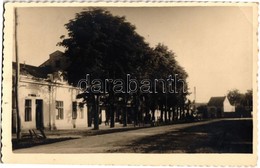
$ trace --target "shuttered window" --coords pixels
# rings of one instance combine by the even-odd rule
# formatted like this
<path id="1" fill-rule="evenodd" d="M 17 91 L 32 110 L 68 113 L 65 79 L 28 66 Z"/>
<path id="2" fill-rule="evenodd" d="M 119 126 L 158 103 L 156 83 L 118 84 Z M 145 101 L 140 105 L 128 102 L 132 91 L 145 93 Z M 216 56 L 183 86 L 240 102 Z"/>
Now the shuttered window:
<path id="1" fill-rule="evenodd" d="M 64 119 L 64 112 L 63 105 L 63 101 L 56 101 L 56 111 L 57 109 L 56 114 L 56 118 L 57 120 L 61 120 Z"/>
<path id="2" fill-rule="evenodd" d="M 26 99 L 25 102 L 25 121 L 28 122 L 28 121 L 32 121 L 32 106 L 31 108 L 32 101 L 30 99 Z"/>

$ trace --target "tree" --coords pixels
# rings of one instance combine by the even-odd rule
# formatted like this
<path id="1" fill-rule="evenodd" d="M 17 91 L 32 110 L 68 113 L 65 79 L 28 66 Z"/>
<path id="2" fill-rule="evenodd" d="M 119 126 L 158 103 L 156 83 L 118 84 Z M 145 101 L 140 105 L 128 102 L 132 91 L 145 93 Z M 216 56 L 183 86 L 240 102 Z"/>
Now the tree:
<path id="1" fill-rule="evenodd" d="M 107 79 L 124 78 L 128 72 L 134 75 L 138 74 L 144 60 L 144 56 L 149 46 L 144 41 L 143 37 L 137 34 L 135 30 L 135 26 L 126 21 L 124 17 L 114 16 L 109 12 L 102 9 L 91 8 L 89 9 L 77 14 L 76 15 L 75 19 L 69 21 L 65 26 L 68 31 L 68 37 L 64 36 L 61 36 L 61 41 L 58 45 L 65 47 L 65 54 L 69 59 L 71 63 L 67 70 L 69 83 L 71 83 L 76 86 L 80 79 L 85 79 L 87 73 L 96 79 Z M 96 94 L 86 94 L 81 96 L 93 106 L 94 120 L 96 121 L 94 127 L 98 130 L 97 119 L 98 121 L 97 107 L 100 95 Z M 112 91 L 110 86 L 108 86 L 107 102 L 109 103 L 110 111 L 114 109 L 115 100 L 117 99 Z M 114 121 L 111 117 L 111 125 L 114 126 Z M 110 117 L 114 115 L 114 111 L 111 111 Z"/>
<path id="2" fill-rule="evenodd" d="M 228 92 L 227 96 L 231 104 L 235 106 L 236 110 L 237 113 L 242 116 L 250 116 L 253 109 L 253 93 L 252 89 L 247 91 L 246 93 L 240 93 L 239 90 L 235 89 Z"/>
<path id="3" fill-rule="evenodd" d="M 175 111 L 176 109 L 181 108 L 180 112 L 182 112 L 182 116 L 184 116 L 184 113 L 186 97 L 188 95 L 187 88 L 187 84 L 186 80 L 188 76 L 184 69 L 179 65 L 175 58 L 177 56 L 172 51 L 168 49 L 168 47 L 160 43 L 154 47 L 156 48 L 151 48 L 146 56 L 147 57 L 145 63 L 142 67 L 143 72 L 142 78 L 147 78 L 152 80 L 157 79 L 166 79 L 171 75 L 174 77 L 175 74 L 184 82 L 182 83 L 177 82 L 176 89 L 176 93 L 171 93 L 168 91 L 169 87 L 174 87 L 176 86 L 170 86 L 170 83 L 166 83 L 166 88 L 161 85 L 156 86 L 158 93 L 148 94 L 146 100 L 151 102 L 144 103 L 149 105 L 150 109 L 152 112 L 152 118 L 154 118 L 155 107 L 156 109 L 158 106 L 161 111 L 161 121 L 163 121 L 163 115 L 166 121 L 166 122 L 174 119 Z M 154 85 L 151 87 L 155 87 Z"/>
<path id="4" fill-rule="evenodd" d="M 69 58 L 70 64 L 67 70 L 69 82 L 76 86 L 79 80 L 86 78 L 86 74 L 91 74 L 91 77 L 102 80 L 107 79 L 121 79 L 126 80 L 126 75 L 131 74 L 136 80 L 149 79 L 151 80 L 164 78 L 165 80 L 169 75 L 178 74 L 179 78 L 183 80 L 183 83 L 177 83 L 177 93 L 163 93 L 163 86 L 158 86 L 158 94 L 148 93 L 141 93 L 140 90 L 133 94 L 123 93 L 114 93 L 112 87 L 112 82 L 107 85 L 107 93 L 84 93 L 79 95 L 78 98 L 83 98 L 91 110 L 94 117 L 94 128 L 98 129 L 98 111 L 100 97 L 105 105 L 111 120 L 110 126 L 114 127 L 114 111 L 120 106 L 122 110 L 122 116 L 123 126 L 127 125 L 127 105 L 130 100 L 134 109 L 132 118 L 136 123 L 143 120 L 143 113 L 146 120 L 154 117 L 155 108 L 160 107 L 166 118 L 171 118 L 171 113 L 174 113 L 175 107 L 179 107 L 184 112 L 186 97 L 187 93 L 182 91 L 187 89 L 187 84 L 186 80 L 188 75 L 185 71 L 178 63 L 175 58 L 175 54 L 171 51 L 165 45 L 159 44 L 153 49 L 145 42 L 143 37 L 136 33 L 134 25 L 126 21 L 125 17 L 114 16 L 109 12 L 102 9 L 91 8 L 77 14 L 75 19 L 69 21 L 65 26 L 68 31 L 68 37 L 63 35 L 58 45 L 65 47 L 65 55 Z M 152 112 L 152 117 L 149 116 L 150 109 Z"/>
<path id="5" fill-rule="evenodd" d="M 208 118 L 207 111 L 207 105 L 202 105 L 197 107 L 198 113 L 202 118 Z"/>
<path id="6" fill-rule="evenodd" d="M 245 107 L 245 110 L 251 112 L 253 109 L 253 93 L 252 88 L 251 90 L 247 90 L 247 91 L 246 93 L 242 95 L 241 101 L 241 105 Z"/>
<path id="7" fill-rule="evenodd" d="M 244 101 L 244 105 L 249 107 L 249 111 L 250 109 L 252 112 L 253 102 L 253 90 L 251 89 L 252 90 L 247 90 L 247 92 L 245 94 Z"/>
<path id="8" fill-rule="evenodd" d="M 234 89 L 229 91 L 228 92 L 227 97 L 230 102 L 230 104 L 236 106 L 239 102 L 240 104 L 241 98 L 242 100 L 242 95 L 239 91 L 238 89 Z"/>

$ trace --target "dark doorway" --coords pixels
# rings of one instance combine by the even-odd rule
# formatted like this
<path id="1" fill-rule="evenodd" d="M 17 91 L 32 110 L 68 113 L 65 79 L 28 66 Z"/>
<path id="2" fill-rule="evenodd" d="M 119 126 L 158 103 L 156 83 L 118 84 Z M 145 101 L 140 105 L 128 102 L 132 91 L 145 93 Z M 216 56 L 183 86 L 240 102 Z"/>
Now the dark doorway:
<path id="1" fill-rule="evenodd" d="M 42 129 L 44 128 L 43 119 L 43 100 L 39 99 L 37 99 L 36 102 L 36 128 L 38 129 Z"/>

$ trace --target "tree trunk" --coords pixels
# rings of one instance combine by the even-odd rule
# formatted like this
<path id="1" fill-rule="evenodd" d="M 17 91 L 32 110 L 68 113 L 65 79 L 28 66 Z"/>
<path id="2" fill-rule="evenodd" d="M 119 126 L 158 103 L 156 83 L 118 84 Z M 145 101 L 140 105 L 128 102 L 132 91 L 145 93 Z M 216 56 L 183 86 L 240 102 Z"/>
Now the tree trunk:
<path id="1" fill-rule="evenodd" d="M 123 121 L 123 127 L 126 127 L 127 125 L 127 110 L 125 106 L 123 110 L 122 109 L 123 114 L 122 115 L 122 121 L 123 119 L 122 123 Z"/>
<path id="2" fill-rule="evenodd" d="M 160 122 L 163 122 L 163 115 L 164 111 L 163 106 L 160 106 L 159 110 L 160 108 Z"/>
<path id="3" fill-rule="evenodd" d="M 115 125 L 114 112 L 114 105 L 112 102 L 109 107 L 110 115 L 110 128 L 113 128 Z"/>
<path id="4" fill-rule="evenodd" d="M 178 105 L 176 108 L 176 116 L 177 114 L 176 119 L 179 120 L 180 118 L 179 110 L 180 112 L 179 107 Z"/>
<path id="5" fill-rule="evenodd" d="M 171 122 L 171 115 L 172 111 L 170 107 L 168 113 L 168 121 Z"/>
<path id="6" fill-rule="evenodd" d="M 155 121 L 155 109 L 153 109 L 151 110 L 152 114 L 152 121 Z"/>
<path id="7" fill-rule="evenodd" d="M 123 112 L 122 116 L 123 114 L 122 118 L 123 122 L 123 127 L 126 127 L 127 125 L 127 98 L 125 97 L 124 107 L 122 112 Z"/>
<path id="8" fill-rule="evenodd" d="M 153 108 L 152 110 L 151 108 L 152 116 L 151 120 L 152 122 L 151 121 L 152 125 L 153 127 L 155 123 L 155 108 Z"/>
<path id="9" fill-rule="evenodd" d="M 87 106 L 88 106 L 87 110 L 88 109 L 87 113 L 88 117 L 88 127 L 91 127 L 92 125 L 92 118 L 93 106 L 88 104 Z"/>
<path id="10" fill-rule="evenodd" d="M 184 116 L 183 107 L 180 107 L 181 116 L 181 120 L 185 119 L 184 118 Z"/>
<path id="11" fill-rule="evenodd" d="M 94 111 L 94 130 L 99 130 L 99 95 L 96 95 L 94 102 L 94 109 L 93 107 Z"/>
<path id="12" fill-rule="evenodd" d="M 172 117 L 172 121 L 176 120 L 175 119 L 175 112 L 176 108 L 174 106 L 172 109 L 172 114 L 173 112 Z"/>
<path id="13" fill-rule="evenodd" d="M 184 109 L 182 105 L 181 110 L 181 115 L 182 113 L 181 117 L 182 115 L 182 121 L 184 118 Z"/>
<path id="14" fill-rule="evenodd" d="M 169 122 L 168 121 L 168 116 L 167 118 L 168 112 L 168 108 L 169 107 L 165 106 L 165 110 L 164 114 L 165 118 L 165 123 Z"/>
<path id="15" fill-rule="evenodd" d="M 138 106 L 139 106 L 137 101 L 137 97 L 135 94 L 134 99 L 134 124 L 135 126 L 138 125 L 139 119 L 138 114 L 139 116 L 139 111 Z"/>

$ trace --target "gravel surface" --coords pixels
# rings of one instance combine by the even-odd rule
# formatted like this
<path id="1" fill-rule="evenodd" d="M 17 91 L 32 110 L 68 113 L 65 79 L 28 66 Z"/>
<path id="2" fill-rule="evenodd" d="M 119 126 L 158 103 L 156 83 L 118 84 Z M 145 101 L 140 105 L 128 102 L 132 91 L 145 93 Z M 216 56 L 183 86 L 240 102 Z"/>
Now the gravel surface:
<path id="1" fill-rule="evenodd" d="M 117 132 L 92 136 L 83 136 L 78 139 L 69 140 L 27 148 L 14 150 L 15 153 L 252 153 L 252 119 L 216 119 L 212 120 L 199 122 L 170 125 L 157 127 L 145 128 L 134 130 L 121 132 Z"/>

